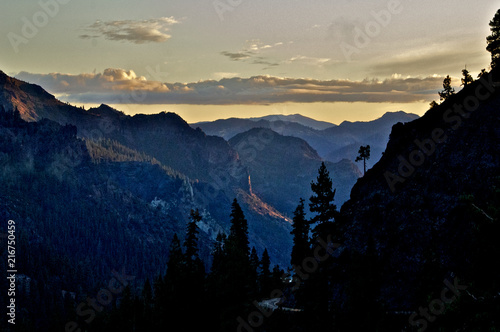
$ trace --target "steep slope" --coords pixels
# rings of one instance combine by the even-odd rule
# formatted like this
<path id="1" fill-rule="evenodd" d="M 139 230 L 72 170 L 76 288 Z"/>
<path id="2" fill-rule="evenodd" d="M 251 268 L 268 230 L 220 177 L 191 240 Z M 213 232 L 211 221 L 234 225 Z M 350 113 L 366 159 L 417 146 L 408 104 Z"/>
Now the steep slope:
<path id="1" fill-rule="evenodd" d="M 156 158 L 165 165 L 185 174 L 191 178 L 211 182 L 215 181 L 215 177 L 220 173 L 243 173 L 237 155 L 225 141 L 219 137 L 207 136 L 201 131 L 192 129 L 182 118 L 173 113 L 163 113 L 151 115 L 136 115 L 132 117 L 110 113 L 109 107 L 103 105 L 96 109 L 90 109 L 89 113 L 94 115 L 100 120 L 77 124 L 83 137 L 94 137 L 99 134 L 103 137 L 110 138 L 132 148 L 146 153 Z M 235 187 L 248 189 L 244 176 L 242 181 L 233 177 L 224 189 Z M 94 128 L 101 128 L 100 133 L 96 132 Z"/>
<path id="2" fill-rule="evenodd" d="M 70 270 L 52 269 L 49 274 L 61 273 L 57 276 L 76 289 L 78 277 L 70 271 L 78 271 L 74 262 L 82 262 L 79 267 L 97 277 L 108 267 L 118 268 L 127 261 L 129 268 L 136 270 L 138 277 L 152 276 L 158 272 L 159 264 L 164 264 L 165 254 L 174 231 L 179 233 L 184 227 L 181 217 L 184 209 L 179 203 L 168 213 L 162 213 L 151 207 L 150 202 L 142 198 L 136 190 L 127 189 L 124 181 L 116 181 L 120 174 L 129 173 L 148 174 L 141 179 L 143 186 L 148 187 L 153 183 L 171 186 L 170 192 L 179 192 L 184 180 L 169 175 L 157 165 L 138 162 L 125 162 L 120 164 L 121 169 L 116 169 L 116 164 L 93 164 L 84 141 L 76 139 L 76 128 L 72 126 L 61 126 L 49 120 L 30 123 L 10 118 L 5 112 L 0 120 L 1 160 L 1 213 L 4 220 L 14 219 L 21 234 L 19 242 L 20 254 L 32 257 L 25 257 L 26 267 L 24 273 L 40 273 L 26 269 L 34 268 L 37 264 L 26 264 L 34 259 L 36 248 L 44 246 L 67 265 L 73 266 Z M 152 265 L 142 266 L 143 253 L 147 253 Z M 84 281 L 87 286 L 95 282 L 94 277 Z M 173 200 L 182 202 L 182 191 Z M 106 175 L 114 169 L 115 179 Z M 90 262 L 86 257 L 100 257 Z"/>
<path id="3" fill-rule="evenodd" d="M 244 165 L 248 167 L 251 181 L 252 192 L 274 206 L 280 211 L 290 215 L 298 204 L 300 198 L 308 199 L 312 194 L 309 184 L 315 179 L 322 160 L 314 149 L 305 141 L 297 137 L 283 136 L 269 129 L 263 128 L 255 128 L 237 135 L 228 142 L 238 153 Z M 337 163 L 326 163 L 336 189 L 336 203 L 339 207 L 348 198 L 352 186 L 360 175 L 356 166 L 351 162 L 347 160 Z"/>
<path id="4" fill-rule="evenodd" d="M 498 237 L 498 196 L 500 164 L 500 94 L 488 75 L 465 88 L 457 95 L 429 111 L 421 118 L 406 124 L 394 125 L 385 153 L 377 164 L 358 180 L 351 193 L 351 199 L 344 204 L 341 211 L 344 218 L 345 245 L 356 250 L 364 251 L 370 238 L 374 240 L 379 256 L 383 262 L 381 269 L 385 273 L 382 296 L 387 305 L 394 309 L 412 310 L 429 295 L 420 290 L 433 286 L 429 281 L 421 278 L 432 265 L 432 277 L 441 283 L 446 275 L 454 275 L 475 288 L 470 291 L 477 293 L 491 286 L 498 275 L 489 263 L 484 264 L 485 252 L 477 252 L 490 246 L 489 241 Z"/>
<path id="5" fill-rule="evenodd" d="M 71 112 L 74 117 L 84 114 L 84 110 L 70 106 L 57 100 L 54 96 L 45 91 L 42 87 L 24 82 L 8 76 L 4 72 L 0 70 L 0 105 L 3 105 L 5 109 L 9 110 L 17 108 L 20 113 L 22 118 L 27 121 L 37 121 L 43 118 L 49 118 L 60 122 L 68 117 Z"/>

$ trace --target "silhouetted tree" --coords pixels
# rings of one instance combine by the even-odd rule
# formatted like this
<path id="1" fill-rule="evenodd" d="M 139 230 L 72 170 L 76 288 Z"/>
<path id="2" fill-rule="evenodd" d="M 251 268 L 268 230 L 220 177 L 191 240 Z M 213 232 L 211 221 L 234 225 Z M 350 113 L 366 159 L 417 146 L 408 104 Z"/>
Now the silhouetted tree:
<path id="1" fill-rule="evenodd" d="M 294 212 L 291 235 L 293 235 L 293 246 L 291 256 L 291 264 L 293 265 L 300 266 L 305 258 L 309 256 L 310 249 L 309 234 L 310 227 L 309 222 L 306 218 L 304 207 L 304 199 L 300 198 L 300 202 L 295 211 Z"/>
<path id="2" fill-rule="evenodd" d="M 250 274 L 251 288 L 255 290 L 251 292 L 255 294 L 258 293 L 259 286 L 258 285 L 258 280 L 259 266 L 260 264 L 258 255 L 256 250 L 255 247 L 252 247 L 250 255 Z"/>
<path id="3" fill-rule="evenodd" d="M 364 175 L 366 172 L 366 161 L 370 159 L 370 145 L 366 145 L 368 146 L 361 146 L 358 152 L 358 156 L 356 157 L 355 162 L 363 161 L 363 165 Z"/>
<path id="4" fill-rule="evenodd" d="M 318 261 L 316 266 L 312 265 L 308 268 L 314 267 L 300 287 L 297 293 L 297 300 L 300 306 L 304 307 L 304 313 L 308 326 L 308 330 L 331 330 L 331 320 L 332 316 L 330 312 L 329 303 L 332 292 L 331 286 L 333 283 L 331 279 L 335 274 L 331 259 Z M 313 231 L 313 245 L 317 246 L 316 240 L 326 241 L 332 237 L 337 235 L 337 222 L 339 219 L 339 214 L 334 203 L 335 190 L 332 189 L 332 181 L 324 163 L 323 162 L 318 171 L 317 181 L 310 184 L 314 195 L 310 197 L 310 211 L 316 215 L 311 219 L 311 223 L 318 222 Z M 310 256 L 311 262 L 315 259 Z"/>
<path id="5" fill-rule="evenodd" d="M 456 93 L 455 92 L 454 88 L 451 85 L 451 79 L 449 75 L 443 80 L 443 90 L 439 92 L 440 100 L 443 101 L 447 100 L 449 98 Z"/>
<path id="6" fill-rule="evenodd" d="M 270 268 L 271 263 L 269 255 L 267 249 L 265 249 L 262 255 L 262 257 L 260 263 L 260 269 L 259 280 L 261 285 L 262 293 L 263 294 L 269 294 L 272 289 L 271 271 Z"/>
<path id="7" fill-rule="evenodd" d="M 465 87 L 469 84 L 473 82 L 474 80 L 470 74 L 470 72 L 466 69 L 468 68 L 464 68 L 462 71 L 462 75 L 463 77 L 461 79 L 462 84 L 461 85 Z"/>
<path id="8" fill-rule="evenodd" d="M 481 70 L 477 76 L 478 79 L 482 78 L 485 74 L 487 74 L 486 68 L 485 70 L 484 68 L 482 69 Z"/>
<path id="9" fill-rule="evenodd" d="M 489 24 L 491 32 L 491 35 L 487 36 L 487 48 L 486 46 L 487 51 L 491 53 L 491 68 L 495 68 L 500 62 L 500 8 L 496 13 L 494 17 Z"/>
<path id="10" fill-rule="evenodd" d="M 223 264 L 226 256 L 224 248 L 227 238 L 226 234 L 219 232 L 217 236 L 213 247 L 212 254 L 213 259 L 211 269 L 211 273 L 215 273 L 223 268 Z"/>
<path id="11" fill-rule="evenodd" d="M 202 220 L 198 209 L 190 211 L 190 221 L 187 227 L 186 236 L 184 244 L 185 248 L 185 270 L 183 274 L 183 280 L 181 285 L 179 285 L 183 293 L 183 297 L 180 301 L 179 305 L 182 310 L 182 316 L 186 322 L 184 326 L 187 330 L 200 330 L 203 326 L 201 320 L 194 320 L 190 319 L 192 311 L 200 313 L 200 318 L 203 313 L 205 280 L 205 271 L 203 263 L 198 255 L 198 237 L 199 229 L 197 223 Z"/>
<path id="12" fill-rule="evenodd" d="M 224 257 L 218 279 L 227 281 L 220 285 L 222 297 L 220 300 L 222 302 L 221 315 L 222 324 L 221 331 L 230 331 L 235 329 L 236 317 L 244 315 L 250 307 L 250 298 L 253 291 L 252 286 L 250 258 L 250 253 L 248 235 L 248 223 L 241 208 L 236 198 L 233 200 L 231 211 L 231 221 L 230 232 L 224 245 Z"/>
<path id="13" fill-rule="evenodd" d="M 167 264 L 167 271 L 164 279 L 165 295 L 165 299 L 168 303 L 165 303 L 165 312 L 172 317 L 182 317 L 184 307 L 181 303 L 184 301 L 185 293 L 184 295 L 186 266 L 185 256 L 182 250 L 181 244 L 177 234 L 174 234 L 171 244 L 169 254 L 169 260 Z"/>
<path id="14" fill-rule="evenodd" d="M 177 279 L 182 273 L 185 263 L 184 257 L 182 249 L 179 238 L 178 238 L 177 234 L 174 234 L 170 247 L 169 254 L 169 260 L 167 264 L 167 268 L 166 279 Z"/>
<path id="15" fill-rule="evenodd" d="M 206 311 L 209 318 L 207 321 L 207 326 L 220 326 L 222 323 L 224 310 L 231 298 L 228 285 L 229 282 L 227 270 L 227 255 L 225 249 L 227 238 L 226 234 L 219 232 L 213 246 L 212 253 L 213 259 L 211 269 L 207 279 L 207 299 L 210 299 L 210 306 L 208 306 Z"/>
<path id="16" fill-rule="evenodd" d="M 185 254 L 188 262 L 196 260 L 198 258 L 198 254 L 197 241 L 198 243 L 197 234 L 199 233 L 199 229 L 197 223 L 201 221 L 203 217 L 201 217 L 198 209 L 195 210 L 191 210 L 190 217 L 190 222 L 188 223 L 185 241 L 184 240 L 184 245 L 186 249 L 186 253 Z"/>
<path id="17" fill-rule="evenodd" d="M 249 247 L 248 232 L 248 223 L 241 208 L 236 199 L 235 198 L 232 204 L 231 221 L 230 233 L 227 240 L 228 249 L 228 254 L 233 255 L 236 259 L 236 257 L 246 259 L 248 262 L 250 251 Z"/>
<path id="18" fill-rule="evenodd" d="M 320 228 L 323 228 L 327 232 L 328 227 L 322 227 L 322 225 L 332 222 L 338 214 L 335 203 L 333 204 L 336 191 L 332 189 L 332 181 L 323 161 L 318 171 L 318 175 L 316 181 L 311 183 L 311 187 L 313 194 L 310 198 L 309 208 L 312 213 L 316 215 L 311 219 L 311 223 L 320 223 L 313 229 L 313 241 L 319 236 L 327 236 L 327 234 L 321 234 Z"/>

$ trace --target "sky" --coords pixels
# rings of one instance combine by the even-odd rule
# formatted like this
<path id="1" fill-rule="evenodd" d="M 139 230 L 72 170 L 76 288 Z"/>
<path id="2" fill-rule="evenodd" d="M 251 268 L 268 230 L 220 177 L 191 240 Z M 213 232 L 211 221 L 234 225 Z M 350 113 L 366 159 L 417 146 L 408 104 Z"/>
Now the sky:
<path id="1" fill-rule="evenodd" d="M 445 76 L 450 75 L 457 90 L 462 69 L 466 66 L 475 77 L 482 68 L 488 69 L 491 57 L 485 49 L 489 22 L 500 7 L 500 1 L 478 0 L 472 3 L 465 0 L 209 0 L 196 1 L 175 0 L 15 0 L 0 3 L 0 70 L 17 78 L 40 85 L 63 101 L 88 108 L 108 104 L 128 114 L 168 111 L 176 112 L 188 122 L 209 121 L 220 118 L 261 116 L 269 114 L 299 114 L 338 124 L 343 121 L 368 121 L 379 117 L 386 112 L 401 110 L 423 115 L 432 100 L 437 100 Z"/>

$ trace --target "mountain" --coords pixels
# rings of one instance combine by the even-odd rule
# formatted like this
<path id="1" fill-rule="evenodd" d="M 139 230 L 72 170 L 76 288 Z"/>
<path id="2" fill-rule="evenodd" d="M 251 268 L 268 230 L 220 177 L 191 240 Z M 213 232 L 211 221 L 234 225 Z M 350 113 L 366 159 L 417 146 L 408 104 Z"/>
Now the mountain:
<path id="1" fill-rule="evenodd" d="M 178 213 L 184 215 L 181 219 L 185 221 L 191 208 L 199 208 L 211 221 L 211 226 L 202 228 L 207 237 L 213 240 L 220 230 L 228 231 L 229 223 L 229 210 L 233 198 L 241 199 L 242 207 L 250 223 L 249 229 L 251 242 L 262 252 L 268 243 L 273 243 L 268 248 L 272 261 L 286 265 L 291 241 L 289 219 L 278 212 L 275 208 L 249 192 L 249 177 L 246 168 L 242 166 L 237 152 L 223 138 L 207 135 L 200 130 L 193 129 L 180 117 L 173 113 L 129 116 L 108 106 L 104 105 L 86 110 L 60 102 L 40 87 L 9 77 L 2 73 L 0 77 L 0 88 L 1 104 L 6 111 L 17 109 L 24 120 L 31 121 L 52 120 L 64 126 L 68 124 L 74 126 L 78 139 L 84 139 L 90 149 L 89 153 L 97 158 L 97 162 L 101 159 L 121 165 L 112 167 L 115 170 L 129 172 L 132 176 L 124 177 L 109 171 L 105 177 L 125 180 L 119 185 L 128 188 L 132 196 L 159 206 L 184 206 Z M 132 191 L 128 186 L 134 173 L 133 169 L 125 166 L 131 159 L 156 164 L 170 175 L 182 178 L 187 196 L 178 196 L 181 187 L 166 186 L 161 190 L 154 189 L 165 181 L 153 178 L 141 186 L 135 184 Z M 267 242 L 268 232 L 273 232 L 278 241 Z M 141 177 L 147 176 L 141 170 Z"/>
<path id="2" fill-rule="evenodd" d="M 378 119 L 366 122 L 351 122 L 345 121 L 338 126 L 333 125 L 323 130 L 315 129 L 302 123 L 293 122 L 285 116 L 271 116 L 253 119 L 240 119 L 234 118 L 190 125 L 196 128 L 200 128 L 208 134 L 222 137 L 228 140 L 236 135 L 247 131 L 253 128 L 268 128 L 282 135 L 298 137 L 304 140 L 317 151 L 320 157 L 331 162 L 338 162 L 344 159 L 355 160 L 361 145 L 371 145 L 371 158 L 368 162 L 369 166 L 373 165 L 380 157 L 385 149 L 392 126 L 399 122 L 407 122 L 417 119 L 418 115 L 400 112 L 388 112 Z"/>
<path id="3" fill-rule="evenodd" d="M 492 71 L 413 122 L 406 113 L 389 114 L 371 123 L 349 123 L 319 131 L 292 122 L 259 120 L 271 128 L 253 128 L 226 140 L 193 128 L 175 113 L 128 116 L 105 105 L 87 111 L 60 102 L 42 89 L 0 74 L 0 214 L 3 220 L 15 220 L 18 273 L 18 310 L 28 320 L 19 323 L 42 330 L 55 330 L 78 313 L 78 300 L 89 304 L 93 295 L 105 302 L 103 285 L 117 269 L 137 278 L 139 287 L 129 287 L 99 318 L 114 324 L 133 306 L 152 300 L 144 280 L 154 280 L 155 292 L 161 284 L 174 234 L 179 234 L 182 242 L 191 209 L 200 209 L 200 256 L 208 268 L 216 234 L 229 229 L 230 204 L 235 196 L 241 204 L 248 223 L 249 241 L 260 253 L 267 249 L 273 263 L 287 264 L 291 253 L 290 220 L 285 214 L 296 206 L 299 197 L 309 198 L 309 187 L 323 158 L 307 140 L 282 134 L 292 127 L 339 140 L 339 148 L 346 153 L 365 140 L 383 140 L 384 132 L 395 120 L 382 158 L 362 177 L 350 159 L 326 163 L 337 191 L 336 204 L 348 198 L 333 222 L 324 221 L 313 231 L 342 242 L 333 255 L 320 241 L 302 262 L 303 271 L 296 269 L 291 282 L 282 283 L 283 271 L 273 269 L 274 287 L 287 296 L 287 310 L 266 318 L 266 324 L 289 324 L 306 331 L 313 326 L 344 326 L 351 331 L 354 322 L 388 331 L 432 325 L 435 330 L 489 330 L 498 324 L 500 277 L 495 258 L 500 256 L 500 211 L 500 93 Z M 207 301 L 217 316 L 220 303 L 212 301 L 219 289 L 212 289 Z M 227 292 L 223 307 L 231 307 L 236 294 Z M 229 284 L 235 280 L 220 278 L 211 285 Z M 241 324 L 234 314 L 223 319 Z M 300 291 L 293 294 L 295 281 L 299 281 Z M 7 270 L 7 260 L 1 261 L 0 268 Z M 0 283 L 6 290 L 9 282 L 4 278 Z M 117 307 L 125 313 L 115 317 Z M 357 180 L 349 196 L 347 189 Z M 245 315 L 250 318 L 261 310 Z M 254 254 L 252 264 L 259 265 Z"/>
<path id="4" fill-rule="evenodd" d="M 370 145 L 371 149 L 371 166 L 380 158 L 385 148 L 393 125 L 400 122 L 404 123 L 412 121 L 419 117 L 415 114 L 400 112 L 389 112 L 383 115 L 382 117 L 372 121 L 362 122 L 352 122 L 344 121 L 339 126 L 326 129 L 323 132 L 325 139 L 322 144 L 318 149 L 325 154 L 326 159 L 334 162 L 343 159 L 355 160 L 358 150 L 361 145 Z"/>
<path id="5" fill-rule="evenodd" d="M 181 203 L 185 198 L 185 192 L 181 189 L 189 184 L 183 178 L 171 175 L 159 165 L 129 160 L 119 163 L 93 162 L 85 142 L 76 137 L 76 127 L 69 125 L 63 126 L 46 119 L 28 123 L 3 111 L 0 115 L 1 162 L 2 168 L 0 176 L 2 187 L 0 191 L 2 218 L 14 220 L 18 228 L 17 241 L 23 272 L 33 280 L 33 296 L 38 296 L 39 289 L 34 284 L 44 285 L 47 277 L 63 280 L 58 286 L 76 290 L 80 286 L 90 286 L 101 280 L 101 274 L 112 267 L 116 269 L 125 264 L 140 278 L 155 275 L 164 262 L 171 237 L 184 228 L 183 213 L 187 205 Z M 170 194 L 171 209 L 166 213 L 155 208 L 138 187 L 156 189 L 159 185 Z M 145 254 L 151 261 L 152 265 L 142 266 Z M 44 254 L 53 259 L 44 263 Z M 100 257 L 90 261 L 88 257 Z M 134 186 L 133 181 L 141 183 Z"/>
<path id="6" fill-rule="evenodd" d="M 387 148 L 379 161 L 355 185 L 351 193 L 351 199 L 343 205 L 341 211 L 345 246 L 363 252 L 367 250 L 367 243 L 373 242 L 382 263 L 379 269 L 383 272 L 381 296 L 387 307 L 393 310 L 417 310 L 418 306 L 427 303 L 432 287 L 437 292 L 442 286 L 443 279 L 456 278 L 467 285 L 469 294 L 491 299 L 500 289 L 498 272 L 488 258 L 499 255 L 497 242 L 500 235 L 498 220 L 500 173 L 500 93 L 492 81 L 492 73 L 469 85 L 452 98 L 431 109 L 421 118 L 405 124 L 398 123 L 393 127 Z"/>
<path id="7" fill-rule="evenodd" d="M 297 123 L 310 128 L 317 130 L 323 130 L 331 127 L 335 127 L 336 125 L 332 123 L 323 121 L 319 121 L 299 114 L 294 114 L 288 115 L 277 114 L 273 115 L 269 115 L 261 117 L 250 118 L 250 120 L 255 121 L 264 120 L 272 122 L 279 121 Z"/>
<path id="8" fill-rule="evenodd" d="M 249 130 L 253 128 L 269 128 L 282 134 L 287 134 L 282 132 L 284 127 L 289 127 L 289 132 L 292 130 L 296 132 L 313 132 L 336 126 L 335 124 L 317 120 L 300 115 L 301 114 L 285 115 L 278 114 L 251 118 L 246 119 L 238 118 L 221 119 L 210 122 L 201 122 L 190 124 L 194 128 L 200 128 L 208 134 L 222 137 L 228 140 L 238 134 Z"/>
<path id="9" fill-rule="evenodd" d="M 157 159 L 165 165 L 194 179 L 210 181 L 221 172 L 241 173 L 237 155 L 223 139 L 206 135 L 199 130 L 192 129 L 184 120 L 174 113 L 163 113 L 152 115 L 139 114 L 132 117 L 104 105 L 87 111 L 61 102 L 38 86 L 17 80 L 1 73 L 0 78 L 1 104 L 7 110 L 17 108 L 25 121 L 35 121 L 44 118 L 55 121 L 63 125 L 72 124 L 78 128 L 78 137 L 94 140 L 99 140 L 105 138 L 115 140 L 123 145 L 145 153 Z M 248 185 L 233 177 L 224 189 L 235 187 L 248 188 Z"/>
<path id="10" fill-rule="evenodd" d="M 20 113 L 22 118 L 27 121 L 36 121 L 45 118 L 64 120 L 70 113 L 75 117 L 85 114 L 83 109 L 70 106 L 58 100 L 52 95 L 47 92 L 40 86 L 21 81 L 7 75 L 2 71 L 0 71 L 0 105 L 3 105 L 7 110 L 17 108 Z"/>
<path id="11" fill-rule="evenodd" d="M 322 160 L 316 151 L 305 141 L 296 137 L 284 136 L 265 128 L 255 128 L 237 135 L 229 140 L 229 144 L 238 152 L 242 162 L 248 169 L 250 175 L 252 192 L 271 204 L 283 213 L 291 213 L 297 205 L 300 198 L 308 199 L 312 194 L 310 187 L 311 182 L 315 180 Z M 349 159 L 336 163 L 325 162 L 333 181 L 334 186 L 337 190 L 335 199 L 338 206 L 348 199 L 352 187 L 361 174 L 355 165 Z"/>

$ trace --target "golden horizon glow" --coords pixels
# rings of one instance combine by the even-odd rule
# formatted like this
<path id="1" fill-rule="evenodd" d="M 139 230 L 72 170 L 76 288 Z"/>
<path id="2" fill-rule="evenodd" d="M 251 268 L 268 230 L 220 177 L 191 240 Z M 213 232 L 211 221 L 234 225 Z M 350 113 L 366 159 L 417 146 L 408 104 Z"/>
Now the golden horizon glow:
<path id="1" fill-rule="evenodd" d="M 371 121 L 381 117 L 388 112 L 392 112 L 403 111 L 407 113 L 412 113 L 421 116 L 425 114 L 429 108 L 429 103 L 425 102 L 411 103 L 376 103 L 356 102 L 352 103 L 344 102 L 338 102 L 334 103 L 290 103 L 267 105 L 170 105 L 115 104 L 107 105 L 128 115 L 132 116 L 136 114 L 156 114 L 162 112 L 172 112 L 177 114 L 183 118 L 187 123 L 209 122 L 221 119 L 236 118 L 245 118 L 260 117 L 268 115 L 282 115 L 299 114 L 320 121 L 330 122 L 337 125 L 344 121 Z M 99 104 L 77 104 L 76 106 L 82 106 L 86 109 L 99 106 Z"/>

